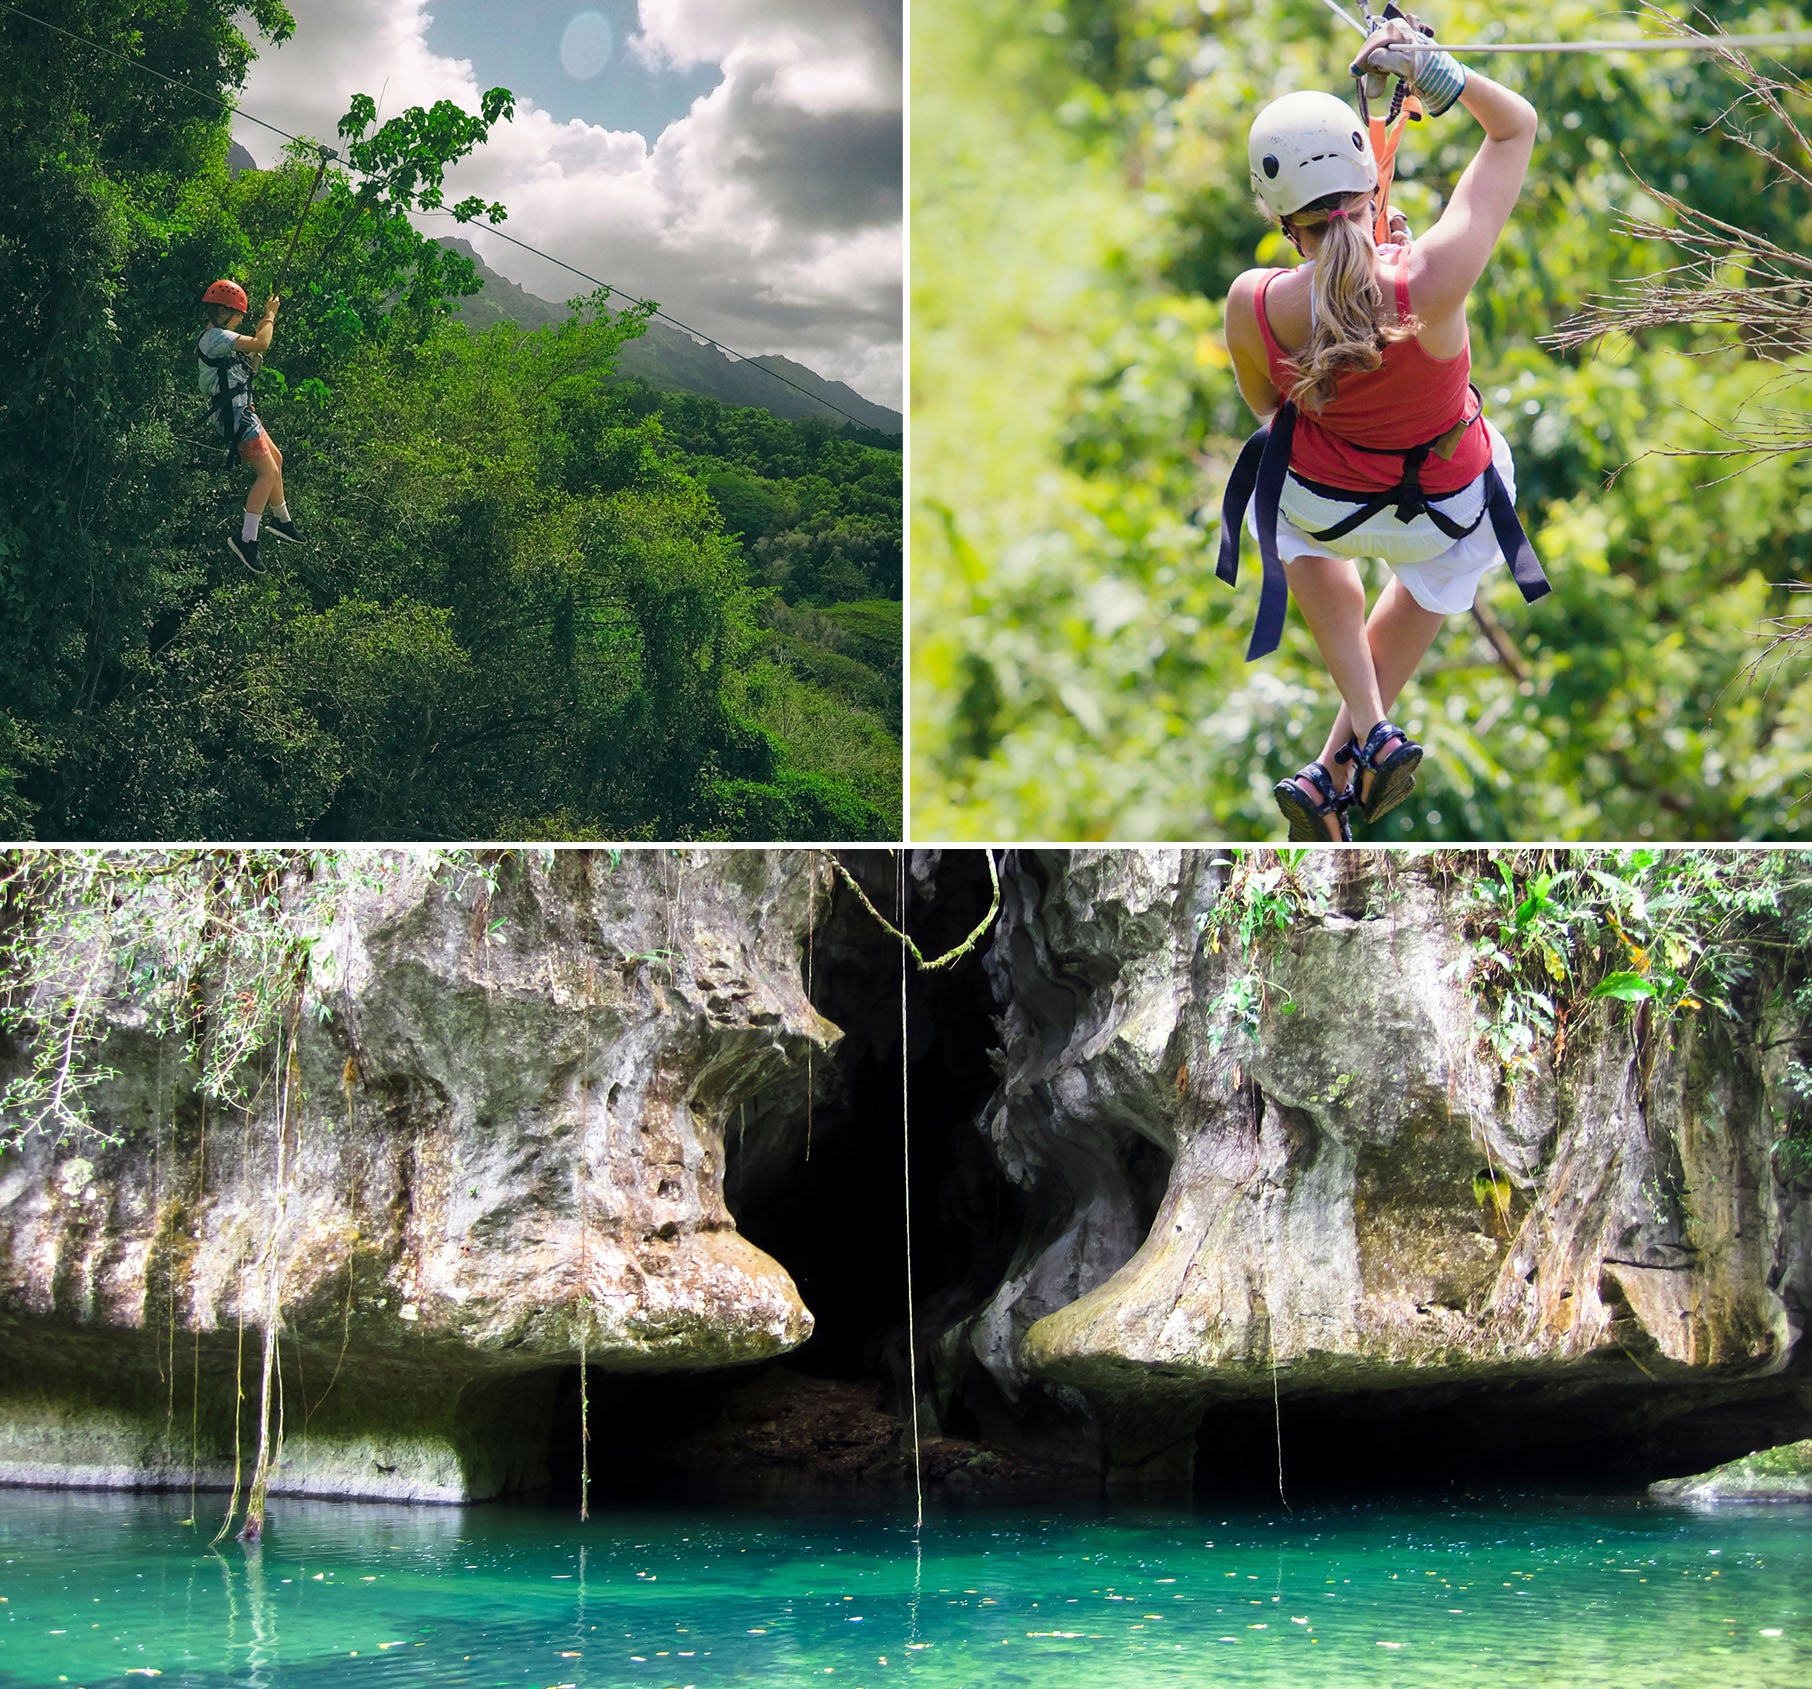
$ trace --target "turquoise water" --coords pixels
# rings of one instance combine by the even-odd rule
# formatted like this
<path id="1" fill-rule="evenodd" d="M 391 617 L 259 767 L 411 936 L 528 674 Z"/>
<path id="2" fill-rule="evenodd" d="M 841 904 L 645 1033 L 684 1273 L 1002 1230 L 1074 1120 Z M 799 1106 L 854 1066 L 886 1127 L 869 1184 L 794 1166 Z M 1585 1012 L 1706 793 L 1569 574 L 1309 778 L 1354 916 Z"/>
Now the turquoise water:
<path id="1" fill-rule="evenodd" d="M 1812 1682 L 1812 1516 L 1800 1511 L 1700 1517 L 1628 1501 L 1305 1510 L 1292 1515 L 974 1511 L 928 1520 L 919 1547 L 898 1514 L 611 1513 L 590 1520 L 525 1509 L 440 1510 L 278 1502 L 264 1547 L 251 1553 L 182 1524 L 188 1499 L 0 1490 L 0 1685 L 228 1685 L 410 1689 L 424 1684 L 647 1689 L 742 1685 L 944 1686 L 1355 1685 L 1637 1689 L 1802 1689 Z"/>

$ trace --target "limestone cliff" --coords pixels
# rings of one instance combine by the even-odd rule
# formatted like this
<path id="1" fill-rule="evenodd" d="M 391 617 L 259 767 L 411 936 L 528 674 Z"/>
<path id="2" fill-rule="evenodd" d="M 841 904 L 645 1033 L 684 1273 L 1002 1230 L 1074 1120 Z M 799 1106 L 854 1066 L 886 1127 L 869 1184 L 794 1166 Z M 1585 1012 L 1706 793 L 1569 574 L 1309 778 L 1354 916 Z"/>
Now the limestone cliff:
<path id="1" fill-rule="evenodd" d="M 961 1332 L 964 1347 L 1013 1401 L 1039 1383 L 1081 1392 L 1109 1432 L 1110 1464 L 1123 1476 L 1187 1471 L 1202 1410 L 1216 1400 L 1528 1381 L 1653 1387 L 1760 1379 L 1785 1369 L 1802 1333 L 1807 1303 L 1808 1205 L 1773 1176 L 1788 1028 L 1758 988 L 1748 1025 L 1685 1012 L 1663 1024 L 1649 1011 L 1601 1001 L 1510 1073 L 1480 1043 L 1462 874 L 1415 857 L 1322 852 L 1297 870 L 1301 908 L 1253 949 L 1219 939 L 1212 916 L 1230 871 L 1212 852 L 1082 852 L 1023 866 L 988 960 L 1002 1017 L 1002 1081 L 983 1119 L 1004 1175 L 1032 1193 L 1031 1218 L 1001 1288 Z M 1141 1143 L 1170 1162 L 1154 1212 L 1127 1177 Z"/>
<path id="2" fill-rule="evenodd" d="M 156 1036 L 113 968 L 114 1021 L 100 1058 L 117 1074 L 96 1091 L 95 1119 L 114 1147 L 34 1138 L 0 1162 L 0 1481 L 225 1483 L 256 1399 L 256 1328 L 267 1303 L 281 1308 L 286 1450 L 275 1491 L 443 1499 L 496 1494 L 542 1473 L 554 1366 L 580 1357 L 608 1370 L 718 1367 L 770 1356 L 801 1343 L 813 1324 L 785 1269 L 739 1236 L 723 1200 L 726 1125 L 752 1098 L 803 1097 L 805 1052 L 838 1036 L 804 998 L 799 957 L 820 872 L 804 852 L 652 852 L 515 855 L 477 890 L 408 853 L 360 853 L 354 882 L 314 940 L 308 1005 L 277 1074 L 265 1074 L 245 1110 L 206 1109 L 178 1038 Z M 235 1429 L 235 1376 L 253 1399 Z"/>

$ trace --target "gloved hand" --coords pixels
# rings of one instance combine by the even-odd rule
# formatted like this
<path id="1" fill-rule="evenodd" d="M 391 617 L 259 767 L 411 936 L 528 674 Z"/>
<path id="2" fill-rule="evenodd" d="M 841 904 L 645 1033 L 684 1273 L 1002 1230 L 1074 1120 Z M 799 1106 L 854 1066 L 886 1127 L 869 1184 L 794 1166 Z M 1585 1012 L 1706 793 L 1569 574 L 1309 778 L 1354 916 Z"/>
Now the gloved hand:
<path id="1" fill-rule="evenodd" d="M 1387 21 L 1367 39 L 1349 68 L 1354 77 L 1367 73 L 1386 73 L 1410 79 L 1414 77 L 1417 55 L 1405 49 L 1417 43 L 1419 38 L 1404 20 L 1392 19 Z"/>
<path id="2" fill-rule="evenodd" d="M 1369 78 L 1380 72 L 1403 77 L 1431 117 L 1449 110 L 1463 89 L 1466 71 L 1449 53 L 1423 45 L 1433 31 L 1418 30 L 1407 17 L 1391 16 L 1365 43 L 1351 66 L 1353 76 L 1368 75 L 1367 98 L 1374 98 Z"/>

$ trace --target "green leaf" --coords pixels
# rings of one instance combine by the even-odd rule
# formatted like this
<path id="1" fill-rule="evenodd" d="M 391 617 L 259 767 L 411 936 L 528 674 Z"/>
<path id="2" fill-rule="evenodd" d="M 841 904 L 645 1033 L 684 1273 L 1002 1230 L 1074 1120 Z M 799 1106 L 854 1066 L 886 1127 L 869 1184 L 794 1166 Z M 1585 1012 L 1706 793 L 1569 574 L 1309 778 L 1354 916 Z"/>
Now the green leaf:
<path id="1" fill-rule="evenodd" d="M 1632 972 L 1620 971 L 1608 975 L 1587 994 L 1593 998 L 1611 998 L 1627 1001 L 1651 1000 L 1657 995 L 1653 983 L 1643 976 Z"/>

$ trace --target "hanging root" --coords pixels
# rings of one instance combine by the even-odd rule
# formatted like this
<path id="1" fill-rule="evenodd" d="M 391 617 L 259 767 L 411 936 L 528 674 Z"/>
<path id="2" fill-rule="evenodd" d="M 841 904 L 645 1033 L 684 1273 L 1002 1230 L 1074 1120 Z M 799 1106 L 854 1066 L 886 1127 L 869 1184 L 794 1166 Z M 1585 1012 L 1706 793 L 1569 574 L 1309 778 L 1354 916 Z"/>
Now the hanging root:
<path id="1" fill-rule="evenodd" d="M 915 1534 L 922 1531 L 924 1520 L 923 1470 L 916 1360 L 917 1341 L 911 1240 L 912 1230 L 910 1139 L 910 1082 L 908 1004 L 908 951 L 918 955 L 905 935 L 905 855 L 902 850 L 898 859 L 897 895 L 899 926 L 893 929 L 900 940 L 900 1052 L 902 1087 L 902 1135 L 908 1372 L 916 1506 Z"/>
<path id="2" fill-rule="evenodd" d="M 581 1467 L 581 1486 L 579 1516 L 581 1523 L 589 1520 L 589 1500 L 591 1483 L 588 1375 L 588 1361 L 590 1310 L 588 1303 L 581 1305 L 583 1322 L 580 1343 L 579 1384 Z"/>
<path id="3" fill-rule="evenodd" d="M 899 927 L 882 915 L 835 853 L 830 851 L 825 852 L 837 874 L 842 878 L 867 912 L 889 936 L 896 938 L 922 972 L 936 971 L 952 966 L 970 953 L 992 924 L 1000 908 L 1000 887 L 998 867 L 994 851 L 989 849 L 985 852 L 991 878 L 992 894 L 989 909 L 965 939 L 938 957 L 928 960 L 913 940 Z M 904 922 L 904 891 L 900 895 L 900 921 Z"/>

